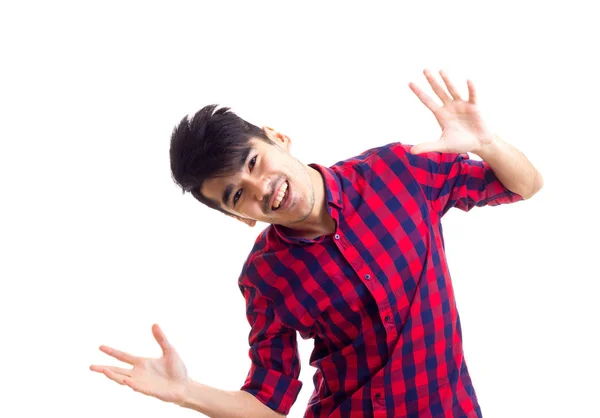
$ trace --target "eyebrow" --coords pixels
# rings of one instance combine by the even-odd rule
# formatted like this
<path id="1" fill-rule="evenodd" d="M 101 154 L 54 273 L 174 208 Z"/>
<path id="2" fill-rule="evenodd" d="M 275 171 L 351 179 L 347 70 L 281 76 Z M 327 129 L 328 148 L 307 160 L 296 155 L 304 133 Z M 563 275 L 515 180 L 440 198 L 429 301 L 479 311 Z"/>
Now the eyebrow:
<path id="1" fill-rule="evenodd" d="M 230 197 L 232 193 L 234 188 L 233 184 L 228 184 L 225 189 L 222 195 L 222 202 L 224 206 L 229 206 L 228 203 Z M 240 157 L 239 164 L 242 170 L 243 170 L 246 164 L 246 161 L 251 153 L 255 150 L 254 149 L 253 147 L 247 149 L 245 153 L 244 151 Z"/>
<path id="2" fill-rule="evenodd" d="M 224 206 L 229 206 L 227 202 L 228 202 L 231 194 L 233 190 L 233 185 L 231 184 L 229 184 L 225 189 L 222 196 L 222 202 Z"/>

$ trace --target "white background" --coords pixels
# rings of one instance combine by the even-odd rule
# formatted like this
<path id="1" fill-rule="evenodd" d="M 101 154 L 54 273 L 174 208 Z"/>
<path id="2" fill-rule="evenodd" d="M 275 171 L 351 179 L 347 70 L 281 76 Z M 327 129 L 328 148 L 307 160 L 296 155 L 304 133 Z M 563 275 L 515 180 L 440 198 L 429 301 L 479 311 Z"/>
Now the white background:
<path id="1" fill-rule="evenodd" d="M 253 229 L 206 208 L 178 189 L 171 180 L 168 153 L 171 130 L 183 116 L 211 103 L 226 105 L 253 124 L 272 126 L 293 138 L 292 153 L 302 161 L 329 165 L 373 147 L 396 141 L 413 144 L 439 138 L 439 128 L 432 115 L 407 87 L 411 80 L 428 89 L 422 68 L 445 69 L 465 93 L 468 77 L 474 81 L 485 118 L 508 141 L 523 151 L 545 176 L 545 188 L 531 200 L 512 205 L 451 212 L 444 219 L 447 252 L 463 327 L 465 354 L 485 417 L 598 417 L 599 366 L 598 323 L 598 115 L 598 23 L 590 8 L 574 1 L 568 9 L 543 2 L 369 2 L 232 2 L 226 1 L 114 2 L 14 1 L 0 5 L 0 180 L 1 184 L 0 337 L 0 417 L 192 417 L 201 415 L 131 391 L 88 369 L 90 364 L 118 364 L 97 349 L 102 343 L 141 356 L 161 355 L 151 333 L 151 323 L 159 323 L 197 381 L 231 391 L 241 387 L 249 367 L 244 300 L 236 284 L 242 264 L 263 224 Z M 303 389 L 289 417 L 301 417 L 312 390 L 312 368 L 307 364 L 313 342 L 300 340 Z"/>

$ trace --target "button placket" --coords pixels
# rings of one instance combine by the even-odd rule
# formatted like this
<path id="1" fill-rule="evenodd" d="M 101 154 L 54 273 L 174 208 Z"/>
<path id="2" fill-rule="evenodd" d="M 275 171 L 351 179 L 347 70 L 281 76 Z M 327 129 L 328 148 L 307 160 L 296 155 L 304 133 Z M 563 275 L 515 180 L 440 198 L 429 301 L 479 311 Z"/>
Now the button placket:
<path id="1" fill-rule="evenodd" d="M 385 406 L 384 389 L 384 379 L 383 377 L 384 369 L 382 369 L 372 378 L 371 383 L 371 393 L 373 405 L 377 410 L 383 410 Z"/>
<path id="2" fill-rule="evenodd" d="M 374 398 L 374 406 L 376 406 L 377 410 L 380 410 L 384 408 L 385 406 L 385 400 L 381 391 L 379 391 L 375 393 Z"/>

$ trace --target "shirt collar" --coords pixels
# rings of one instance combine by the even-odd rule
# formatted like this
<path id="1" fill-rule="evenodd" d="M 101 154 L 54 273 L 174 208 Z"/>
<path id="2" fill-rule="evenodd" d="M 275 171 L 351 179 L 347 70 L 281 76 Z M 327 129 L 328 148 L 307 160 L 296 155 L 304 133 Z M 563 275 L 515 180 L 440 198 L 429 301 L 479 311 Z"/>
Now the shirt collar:
<path id="1" fill-rule="evenodd" d="M 343 207 L 342 192 L 340 179 L 331 168 L 330 168 L 313 163 L 308 165 L 320 173 L 324 181 L 326 200 L 326 207 L 332 217 L 338 222 L 339 218 L 337 211 L 332 211 L 333 207 L 340 209 Z M 285 228 L 283 228 L 279 225 L 271 225 L 279 238 L 285 242 L 291 244 L 311 244 L 323 238 L 321 237 L 314 240 L 303 238 L 292 237 L 285 233 Z"/>
<path id="2" fill-rule="evenodd" d="M 326 197 L 328 205 L 332 205 L 340 209 L 342 208 L 342 204 L 341 187 L 340 181 L 338 177 L 332 169 L 327 167 L 322 166 L 313 163 L 308 165 L 320 172 L 324 179 Z"/>

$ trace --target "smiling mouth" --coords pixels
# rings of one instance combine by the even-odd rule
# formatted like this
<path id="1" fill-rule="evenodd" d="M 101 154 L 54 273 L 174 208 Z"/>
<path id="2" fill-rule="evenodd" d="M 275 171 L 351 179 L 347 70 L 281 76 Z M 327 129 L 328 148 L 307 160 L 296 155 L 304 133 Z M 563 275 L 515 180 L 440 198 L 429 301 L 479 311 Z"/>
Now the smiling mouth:
<path id="1" fill-rule="evenodd" d="M 276 195 L 271 208 L 274 211 L 280 208 L 283 202 L 287 196 L 288 192 L 289 185 L 287 181 L 284 181 L 284 182 L 279 189 L 278 194 Z"/>

